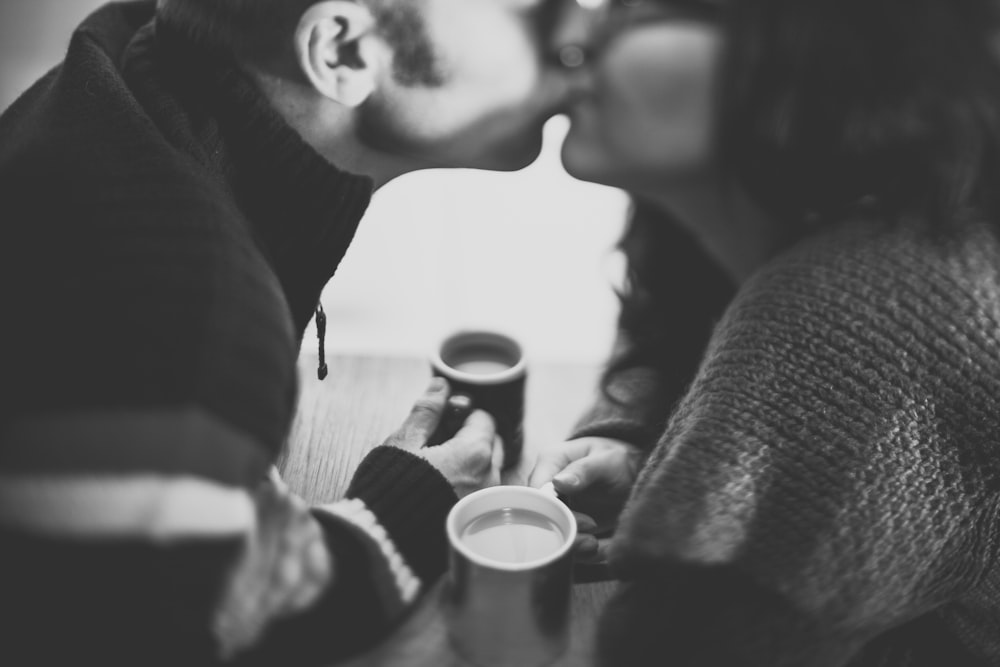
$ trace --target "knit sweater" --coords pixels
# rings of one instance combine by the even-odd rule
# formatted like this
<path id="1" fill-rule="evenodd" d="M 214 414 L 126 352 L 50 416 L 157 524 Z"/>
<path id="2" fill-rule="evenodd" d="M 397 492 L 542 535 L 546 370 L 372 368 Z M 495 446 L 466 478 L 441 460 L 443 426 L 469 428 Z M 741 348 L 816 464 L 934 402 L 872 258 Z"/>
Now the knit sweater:
<path id="1" fill-rule="evenodd" d="M 712 330 L 696 371 L 676 405 L 660 408 L 669 416 L 628 501 L 612 543 L 610 563 L 623 582 L 602 617 L 599 644 L 604 663 L 611 665 L 930 667 L 1000 664 L 1000 516 L 1000 239 L 991 225 L 969 221 L 956 234 L 941 236 L 910 220 L 891 225 L 874 218 L 836 224 L 782 252 L 742 285 Z M 616 388 L 633 394 L 634 404 L 602 401 L 580 435 L 617 435 L 630 423 L 640 433 L 650 412 L 650 384 L 622 382 Z M 646 375 L 664 376 L 665 368 L 646 367 Z M 683 327 L 684 312 L 671 315 Z"/>
<path id="2" fill-rule="evenodd" d="M 296 361 L 301 338 L 326 282 L 334 273 L 370 200 L 372 181 L 338 170 L 302 140 L 235 65 L 154 24 L 154 1 L 110 4 L 87 19 L 73 35 L 65 61 L 37 83 L 0 118 L 0 300 L 5 312 L 0 349 L 4 400 L 0 412 L 0 612 L 3 623 L 0 664 L 215 664 L 224 652 L 252 661 L 280 657 L 280 664 L 308 664 L 358 651 L 382 635 L 446 565 L 445 514 L 457 498 L 446 480 L 423 459 L 393 447 L 378 447 L 363 461 L 344 500 L 312 510 L 329 551 L 330 583 L 312 606 L 287 618 L 270 618 L 249 591 L 278 597 L 301 562 L 267 561 L 267 545 L 288 547 L 317 526 L 280 485 L 265 480 L 290 430 L 297 390 Z"/>

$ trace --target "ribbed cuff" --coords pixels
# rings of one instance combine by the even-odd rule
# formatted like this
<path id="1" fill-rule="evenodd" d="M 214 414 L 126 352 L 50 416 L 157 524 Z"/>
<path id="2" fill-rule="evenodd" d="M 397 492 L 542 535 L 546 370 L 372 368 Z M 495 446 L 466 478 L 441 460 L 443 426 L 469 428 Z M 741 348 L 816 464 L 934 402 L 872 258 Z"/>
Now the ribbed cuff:
<path id="1" fill-rule="evenodd" d="M 392 446 L 380 446 L 371 451 L 359 466 L 347 492 L 347 498 L 359 498 L 375 515 L 410 568 L 425 583 L 430 584 L 446 570 L 448 550 L 445 523 L 448 512 L 457 501 L 457 496 L 449 483 L 434 467 L 421 457 Z"/>

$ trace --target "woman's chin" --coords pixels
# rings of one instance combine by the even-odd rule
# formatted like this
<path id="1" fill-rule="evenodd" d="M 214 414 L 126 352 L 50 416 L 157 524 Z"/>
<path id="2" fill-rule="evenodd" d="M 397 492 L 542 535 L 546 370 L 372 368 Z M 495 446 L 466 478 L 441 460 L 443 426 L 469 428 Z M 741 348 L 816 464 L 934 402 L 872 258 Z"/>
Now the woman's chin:
<path id="1" fill-rule="evenodd" d="M 567 173 L 579 180 L 609 185 L 608 178 L 610 174 L 609 165 L 599 152 L 590 143 L 573 137 L 572 130 L 562 145 L 561 156 L 562 164 Z"/>

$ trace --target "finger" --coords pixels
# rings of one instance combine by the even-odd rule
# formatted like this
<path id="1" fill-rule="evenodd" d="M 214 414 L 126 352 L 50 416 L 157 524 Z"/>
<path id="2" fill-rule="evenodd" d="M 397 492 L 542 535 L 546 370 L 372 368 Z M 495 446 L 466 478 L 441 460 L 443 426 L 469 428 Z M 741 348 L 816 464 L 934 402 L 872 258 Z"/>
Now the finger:
<path id="1" fill-rule="evenodd" d="M 400 436 L 397 440 L 398 445 L 407 449 L 417 449 L 424 445 L 437 427 L 445 408 L 448 397 L 449 387 L 447 381 L 439 377 L 434 377 L 431 381 L 426 391 L 416 402 L 409 415 L 400 429 Z"/>
<path id="2" fill-rule="evenodd" d="M 553 479 L 556 475 L 572 462 L 587 455 L 590 451 L 590 447 L 586 439 L 562 443 L 557 446 L 551 446 L 542 451 L 529 478 L 529 485 L 536 488 L 542 486 Z"/>
<path id="3" fill-rule="evenodd" d="M 304 577 L 304 562 L 301 554 L 308 536 L 308 526 L 299 516 L 292 514 L 293 507 L 291 503 L 286 503 L 281 507 L 287 514 L 273 526 L 274 534 L 272 541 L 275 547 L 269 561 L 265 563 L 267 567 L 267 583 L 259 604 L 264 613 L 278 614 L 284 609 L 288 599 L 292 596 Z"/>
<path id="4" fill-rule="evenodd" d="M 331 577 L 332 565 L 330 555 L 322 536 L 317 539 L 313 539 L 305 549 L 303 555 L 305 576 L 302 583 L 288 602 L 286 608 L 289 613 L 299 612 L 311 606 L 321 595 L 328 585 Z"/>
<path id="5" fill-rule="evenodd" d="M 604 557 L 601 554 L 599 545 L 596 549 L 590 550 L 584 553 L 575 553 L 575 559 L 578 564 L 593 565 L 604 565 L 607 563 Z"/>
<path id="6" fill-rule="evenodd" d="M 581 533 L 594 533 L 598 530 L 598 525 L 596 521 L 588 515 L 578 512 L 573 512 L 576 521 L 578 530 Z"/>
<path id="7" fill-rule="evenodd" d="M 598 551 L 597 558 L 599 562 L 606 563 L 608 560 L 612 539 L 609 538 L 598 539 Z"/>
<path id="8" fill-rule="evenodd" d="M 283 536 L 283 548 L 277 564 L 277 575 L 272 590 L 271 603 L 278 617 L 304 609 L 318 599 L 329 582 L 331 564 L 322 529 L 314 517 L 303 509 L 289 523 Z"/>
<path id="9" fill-rule="evenodd" d="M 610 539 L 598 539 L 591 535 L 578 536 L 577 540 L 574 543 L 574 558 L 578 564 L 597 565 L 607 565 L 608 561 L 608 551 L 610 544 Z"/>
<path id="10" fill-rule="evenodd" d="M 479 442 L 492 444 L 496 434 L 495 422 L 491 416 L 486 412 L 482 410 L 474 410 L 469 416 L 462 427 L 456 434 L 454 439 L 466 443 L 475 443 Z"/>
<path id="11" fill-rule="evenodd" d="M 432 435 L 425 441 L 425 446 L 436 446 L 453 438 L 456 433 L 464 423 L 472 411 L 472 399 L 464 394 L 452 394 L 447 400 L 445 408 L 438 424 Z"/>
<path id="12" fill-rule="evenodd" d="M 580 458 L 569 463 L 551 479 L 558 493 L 569 495 L 587 488 L 596 482 L 609 478 L 615 471 L 609 456 L 598 453 Z"/>
<path id="13" fill-rule="evenodd" d="M 491 462 L 491 468 L 498 476 L 503 467 L 504 459 L 505 451 L 504 453 L 503 440 L 499 435 L 494 435 Z"/>
<path id="14" fill-rule="evenodd" d="M 573 548 L 575 557 L 585 561 L 590 562 L 597 557 L 599 549 L 599 543 L 597 539 L 591 535 L 583 534 L 578 534 L 574 542 Z"/>

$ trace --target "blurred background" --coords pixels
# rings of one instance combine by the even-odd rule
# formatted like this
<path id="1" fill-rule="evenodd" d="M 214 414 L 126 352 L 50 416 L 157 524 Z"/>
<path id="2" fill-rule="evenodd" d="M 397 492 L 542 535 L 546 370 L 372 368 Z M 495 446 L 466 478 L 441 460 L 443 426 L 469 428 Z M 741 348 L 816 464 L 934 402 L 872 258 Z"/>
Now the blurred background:
<path id="1" fill-rule="evenodd" d="M 328 315 L 327 352 L 408 356 L 426 354 L 444 334 L 455 329 L 480 326 L 500 328 L 520 338 L 534 361 L 596 363 L 610 350 L 618 304 L 610 286 L 618 281 L 622 268 L 612 249 L 623 227 L 626 200 L 618 191 L 576 181 L 564 173 L 559 162 L 559 148 L 568 124 L 561 116 L 548 123 L 542 157 L 525 170 L 506 174 L 460 170 L 434 170 L 404 176 L 379 191 L 336 277 L 324 291 L 323 303 Z M 96 0 L 0 0 L 0 109 L 5 109 L 25 88 L 61 60 L 74 26 L 103 2 Z M 316 335 L 309 331 L 303 349 L 312 351 Z"/>

